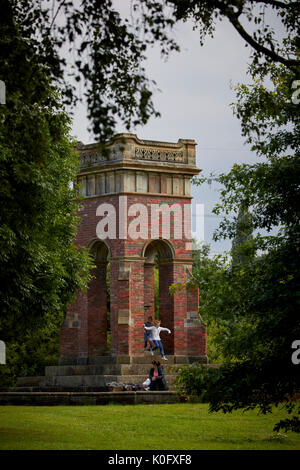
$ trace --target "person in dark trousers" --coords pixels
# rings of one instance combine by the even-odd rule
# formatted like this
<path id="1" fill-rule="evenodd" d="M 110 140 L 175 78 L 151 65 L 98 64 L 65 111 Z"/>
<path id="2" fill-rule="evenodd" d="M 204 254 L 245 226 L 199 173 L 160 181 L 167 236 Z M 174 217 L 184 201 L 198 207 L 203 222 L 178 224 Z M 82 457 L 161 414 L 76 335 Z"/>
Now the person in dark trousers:
<path id="1" fill-rule="evenodd" d="M 144 324 L 144 329 L 147 331 L 151 332 L 152 336 L 152 343 L 154 343 L 154 348 L 152 346 L 151 351 L 151 355 L 154 355 L 153 349 L 154 349 L 159 348 L 161 353 L 162 359 L 162 360 L 166 361 L 167 359 L 165 356 L 164 350 L 160 337 L 160 332 L 162 331 L 166 331 L 170 334 L 172 333 L 171 332 L 168 328 L 164 328 L 160 326 L 161 324 L 160 320 L 154 320 L 154 325 L 149 327 Z"/>
<path id="2" fill-rule="evenodd" d="M 144 329 L 144 348 L 147 349 L 148 341 L 149 340 L 150 349 L 148 349 L 152 352 L 153 347 L 152 346 L 152 332 L 148 330 Z M 148 327 L 152 327 L 153 325 L 152 316 L 149 316 L 148 319 L 149 320 L 145 322 L 145 326 Z"/>
<path id="3" fill-rule="evenodd" d="M 164 375 L 163 367 L 161 366 L 159 361 L 152 361 L 152 366 L 149 373 L 150 384 L 149 388 L 151 392 L 156 390 L 162 391 L 166 391 L 168 390 L 168 386 L 165 378 Z"/>

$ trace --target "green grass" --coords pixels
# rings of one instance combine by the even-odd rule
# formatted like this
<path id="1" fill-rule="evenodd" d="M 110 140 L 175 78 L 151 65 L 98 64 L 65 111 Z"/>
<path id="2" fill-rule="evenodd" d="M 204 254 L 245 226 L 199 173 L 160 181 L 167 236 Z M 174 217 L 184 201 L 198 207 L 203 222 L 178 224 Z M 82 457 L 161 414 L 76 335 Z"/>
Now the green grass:
<path id="1" fill-rule="evenodd" d="M 270 415 L 258 415 L 256 411 L 244 413 L 239 411 L 231 414 L 215 413 L 209 414 L 207 404 L 175 404 L 171 405 L 149 405 L 65 406 L 44 407 L 34 406 L 0 406 L 0 449 L 55 450 L 147 450 L 171 450 L 216 449 L 227 450 L 247 449 L 251 450 L 300 449 L 300 435 L 292 433 L 282 434 L 275 434 L 272 430 L 275 423 L 286 417 L 285 413 L 277 409 Z"/>

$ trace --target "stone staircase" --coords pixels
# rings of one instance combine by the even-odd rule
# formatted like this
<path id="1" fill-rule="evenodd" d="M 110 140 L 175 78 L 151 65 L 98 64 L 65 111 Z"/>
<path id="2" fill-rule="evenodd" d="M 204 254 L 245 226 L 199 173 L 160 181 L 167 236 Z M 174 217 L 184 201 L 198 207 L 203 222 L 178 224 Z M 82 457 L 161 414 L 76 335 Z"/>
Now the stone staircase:
<path id="1" fill-rule="evenodd" d="M 152 356 L 147 352 L 142 356 L 101 356 L 89 359 L 87 365 L 75 364 L 61 364 L 57 366 L 46 366 L 44 376 L 26 377 L 20 377 L 17 382 L 17 387 L 0 388 L 0 405 L 73 405 L 106 405 L 112 403 L 133 404 L 151 404 L 176 403 L 181 399 L 175 392 L 174 382 L 176 377 L 176 369 L 183 365 L 198 362 L 204 363 L 209 367 L 219 367 L 215 365 L 208 365 L 203 357 L 179 356 L 168 356 L 168 362 L 161 361 L 161 356 Z M 113 382 L 125 384 L 142 384 L 148 376 L 152 360 L 159 360 L 164 368 L 165 377 L 169 387 L 169 391 L 115 391 L 111 391 L 108 385 Z"/>
<path id="2" fill-rule="evenodd" d="M 45 368 L 45 376 L 41 377 L 22 377 L 17 380 L 17 387 L 13 389 L 26 391 L 30 386 L 32 391 L 104 391 L 108 391 L 108 384 L 113 382 L 123 384 L 136 384 L 141 386 L 148 376 L 152 360 L 160 361 L 163 367 L 166 380 L 170 391 L 175 391 L 174 383 L 176 378 L 176 370 L 180 365 L 187 364 L 194 362 L 202 362 L 202 358 L 198 357 L 178 356 L 168 356 L 168 361 L 162 361 L 160 356 L 155 355 L 153 356 L 146 352 L 143 356 L 101 356 L 89 359 L 89 364 L 85 365 L 67 365 L 49 366 Z"/>

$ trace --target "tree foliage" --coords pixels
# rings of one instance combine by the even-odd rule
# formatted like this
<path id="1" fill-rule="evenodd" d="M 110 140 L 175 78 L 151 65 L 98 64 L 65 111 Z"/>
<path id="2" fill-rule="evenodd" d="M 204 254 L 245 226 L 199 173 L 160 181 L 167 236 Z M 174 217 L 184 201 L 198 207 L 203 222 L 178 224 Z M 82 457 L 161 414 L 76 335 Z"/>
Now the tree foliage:
<path id="1" fill-rule="evenodd" d="M 300 40 L 298 34 L 299 29 L 300 7 L 298 1 L 256 0 L 170 0 L 163 1 L 141 0 L 135 0 L 134 5 L 135 9 L 140 11 L 143 21 L 145 33 L 156 39 L 163 39 L 166 33 L 167 26 L 173 26 L 179 21 L 192 20 L 199 31 L 201 44 L 202 46 L 207 35 L 213 37 L 218 20 L 228 20 L 232 26 L 248 46 L 252 47 L 254 63 L 258 63 L 261 59 L 269 63 L 277 62 L 291 68 L 299 66 L 299 54 Z M 265 16 L 270 10 L 281 24 L 286 36 L 282 39 L 271 26 Z"/>
<path id="2" fill-rule="evenodd" d="M 55 331 L 56 337 L 67 304 L 73 299 L 77 290 L 85 288 L 89 279 L 90 261 L 86 252 L 75 247 L 73 243 L 76 232 L 78 219 L 75 215 L 78 205 L 77 189 L 70 186 L 78 171 L 78 157 L 69 134 L 70 121 L 63 109 L 60 98 L 51 80 L 47 63 L 43 63 L 34 45 L 26 36 L 20 25 L 9 9 L 3 11 L 0 20 L 0 77 L 7 83 L 6 104 L 0 106 L 0 202 L 1 206 L 0 221 L 0 336 L 7 344 L 7 351 L 11 355 L 7 366 L 1 366 L 1 374 L 12 377 L 25 366 L 30 354 L 24 353 L 32 348 L 35 352 L 29 362 L 33 366 L 33 357 L 37 357 L 37 347 L 39 335 L 44 335 L 41 339 L 51 338 Z M 12 355 L 17 359 L 12 365 Z"/>
<path id="3" fill-rule="evenodd" d="M 50 0 L 29 2 L 25 0 L 0 0 L 3 25 L 12 19 L 18 26 L 19 33 L 31 46 L 32 52 L 41 65 L 46 69 L 52 82 L 61 90 L 64 104 L 73 105 L 80 101 L 86 100 L 91 128 L 99 140 L 103 143 L 111 138 L 115 132 L 116 123 L 119 118 L 128 130 L 133 125 L 146 123 L 150 116 L 158 116 L 152 102 L 152 94 L 156 84 L 146 77 L 143 64 L 147 42 L 139 38 L 126 19 L 122 19 L 114 7 L 112 0 L 84 0 L 80 2 L 69 0 L 58 1 Z M 173 41 L 166 38 L 166 43 L 173 48 Z"/>
<path id="4" fill-rule="evenodd" d="M 291 101 L 291 84 L 295 78 L 294 72 L 273 63 L 263 69 L 256 66 L 250 68 L 254 81 L 250 86 L 242 85 L 237 86 L 238 99 L 234 109 L 241 121 L 243 133 L 254 150 L 262 156 L 263 161 L 255 164 L 235 165 L 229 173 L 216 177 L 216 181 L 223 184 L 220 204 L 215 208 L 215 212 L 225 211 L 228 215 L 222 222 L 216 234 L 216 239 L 223 237 L 234 238 L 240 229 L 239 207 L 250 207 L 253 227 L 257 230 L 265 229 L 266 235 L 257 234 L 239 245 L 241 252 L 259 252 L 256 256 L 244 256 L 241 262 L 229 265 L 208 291 L 209 298 L 206 304 L 210 316 L 221 325 L 227 321 L 227 332 L 223 340 L 219 342 L 225 361 L 222 368 L 214 378 L 208 393 L 211 411 L 222 410 L 226 412 L 238 408 L 253 408 L 258 405 L 262 412 L 270 412 L 273 404 L 278 406 L 284 402 L 289 413 L 298 407 L 292 398 L 300 391 L 300 376 L 297 367 L 291 360 L 293 340 L 300 338 L 299 306 L 300 300 L 299 257 L 299 206 L 300 200 L 299 107 Z M 299 430 L 299 419 L 295 414 L 292 418 L 276 425 L 276 430 L 285 429 Z M 274 86 L 269 90 L 261 80 L 267 76 Z M 195 275 L 195 281 L 201 288 L 201 279 Z"/>
<path id="5" fill-rule="evenodd" d="M 12 377 L 16 375 L 18 358 L 23 354 L 23 365 L 33 363 L 25 351 L 40 349 L 32 346 L 31 336 L 49 326 L 44 338 L 51 338 L 54 331 L 58 334 L 58 321 L 77 290 L 85 288 L 89 279 L 90 262 L 86 253 L 73 245 L 78 220 L 76 216 L 78 193 L 69 185 L 75 179 L 78 168 L 78 158 L 69 134 L 70 122 L 64 110 L 66 105 L 75 105 L 78 100 L 87 99 L 89 117 L 95 134 L 103 143 L 113 135 L 117 119 L 121 119 L 127 128 L 133 125 L 145 123 L 150 116 L 157 115 L 151 100 L 153 84 L 147 79 L 142 64 L 147 41 L 139 40 L 127 21 L 122 20 L 110 0 L 54 1 L 0 0 L 0 79 L 6 83 L 6 104 L 0 107 L 0 173 L 1 177 L 0 256 L 0 299 L 1 305 L 0 336 L 7 344 L 7 350 L 16 358 L 2 373 Z M 80 92 L 80 81 L 85 89 L 84 97 Z M 166 43 L 175 48 L 172 41 L 166 38 Z"/>
<path id="6" fill-rule="evenodd" d="M 219 289 L 223 292 L 224 286 L 222 286 L 222 281 L 228 265 L 228 257 L 225 255 L 211 255 L 209 245 L 200 243 L 193 240 L 193 266 L 191 283 L 199 288 L 199 314 L 201 318 L 207 326 L 207 353 L 210 363 L 222 363 L 224 359 L 222 344 L 229 333 L 228 328 L 228 320 L 224 318 L 215 318 L 214 314 L 215 310 L 215 303 L 219 301 L 220 296 Z M 173 286 L 179 288 L 184 286 Z"/>
<path id="7" fill-rule="evenodd" d="M 210 373 L 209 383 L 207 387 L 211 410 L 231 411 L 236 408 L 252 408 L 259 406 L 262 412 L 269 412 L 273 404 L 285 403 L 288 411 L 296 410 L 293 397 L 300 389 L 299 372 L 291 360 L 293 340 L 300 338 L 299 311 L 299 180 L 299 104 L 292 99 L 293 89 L 299 78 L 299 2 L 237 0 L 233 1 L 200 1 L 170 0 L 163 2 L 135 1 L 137 10 L 141 2 L 145 28 L 150 35 L 157 36 L 160 30 L 165 31 L 164 22 L 169 14 L 173 25 L 178 21 L 192 19 L 199 30 L 202 45 L 207 34 L 213 37 L 217 21 L 227 19 L 252 49 L 252 63 L 248 69 L 253 82 L 249 85 L 241 84 L 237 87 L 237 102 L 232 106 L 241 123 L 242 134 L 255 152 L 261 156 L 261 161 L 253 165 L 234 165 L 230 172 L 209 179 L 222 184 L 221 201 L 213 211 L 217 214 L 226 212 L 214 239 L 227 238 L 234 240 L 233 256 L 238 245 L 239 260 L 232 263 L 203 257 L 194 272 L 191 282 L 199 286 L 201 303 L 209 322 L 215 321 L 221 333 L 215 337 L 224 357 L 224 365 L 215 373 Z M 246 208 L 251 210 L 251 225 L 256 234 L 252 237 L 241 234 L 241 217 L 240 208 Z M 283 37 L 278 36 L 267 20 L 269 11 L 281 22 Z M 276 429 L 299 429 L 298 418 L 294 417 L 277 425 Z M 197 182 L 203 184 L 203 177 Z"/>
<path id="8" fill-rule="evenodd" d="M 61 311 L 58 315 L 57 311 L 55 314 L 49 313 L 45 313 L 42 321 L 38 328 L 28 328 L 23 330 L 21 335 L 9 341 L 6 345 L 6 365 L 1 365 L 0 372 L 0 387 L 6 387 L 15 385 L 18 377 L 35 376 L 44 376 L 45 372 L 45 366 L 57 365 L 59 358 L 59 344 L 60 336 L 59 334 L 64 315 Z"/>
<path id="9" fill-rule="evenodd" d="M 236 225 L 236 232 L 234 237 L 232 241 L 232 247 L 231 251 L 232 261 L 233 264 L 242 263 L 245 261 L 245 258 L 254 257 L 252 240 L 253 236 L 253 230 L 252 217 L 249 211 L 246 207 L 242 206 L 239 209 Z"/>

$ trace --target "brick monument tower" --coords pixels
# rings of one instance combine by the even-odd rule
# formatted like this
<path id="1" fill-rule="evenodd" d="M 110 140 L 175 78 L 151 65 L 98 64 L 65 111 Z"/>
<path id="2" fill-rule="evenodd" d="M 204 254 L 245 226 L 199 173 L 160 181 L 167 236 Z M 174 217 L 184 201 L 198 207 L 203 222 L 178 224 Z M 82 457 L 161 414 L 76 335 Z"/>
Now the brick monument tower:
<path id="1" fill-rule="evenodd" d="M 85 293 L 78 293 L 76 302 L 69 307 L 61 331 L 61 365 L 92 364 L 100 357 L 107 356 L 129 359 L 144 355 L 144 322 L 150 314 L 154 319 L 154 266 L 158 266 L 159 276 L 158 314 L 163 326 L 171 330 L 172 334 L 160 333 L 166 355 L 177 357 L 190 357 L 206 364 L 206 328 L 198 315 L 198 289 L 181 289 L 171 296 L 169 289 L 171 284 L 185 282 L 191 274 L 192 264 L 190 179 L 199 173 L 196 163 L 195 141 L 181 139 L 176 143 L 159 142 L 139 139 L 133 134 L 119 134 L 106 146 L 109 152 L 103 155 L 99 152 L 97 144 L 79 145 L 80 167 L 78 182 L 83 196 L 82 207 L 79 212 L 81 219 L 76 240 L 78 246 L 87 246 L 95 261 L 94 277 Z M 108 276 L 110 297 L 107 303 L 107 280 Z M 110 331 L 110 344 L 108 344 L 108 331 Z"/>

